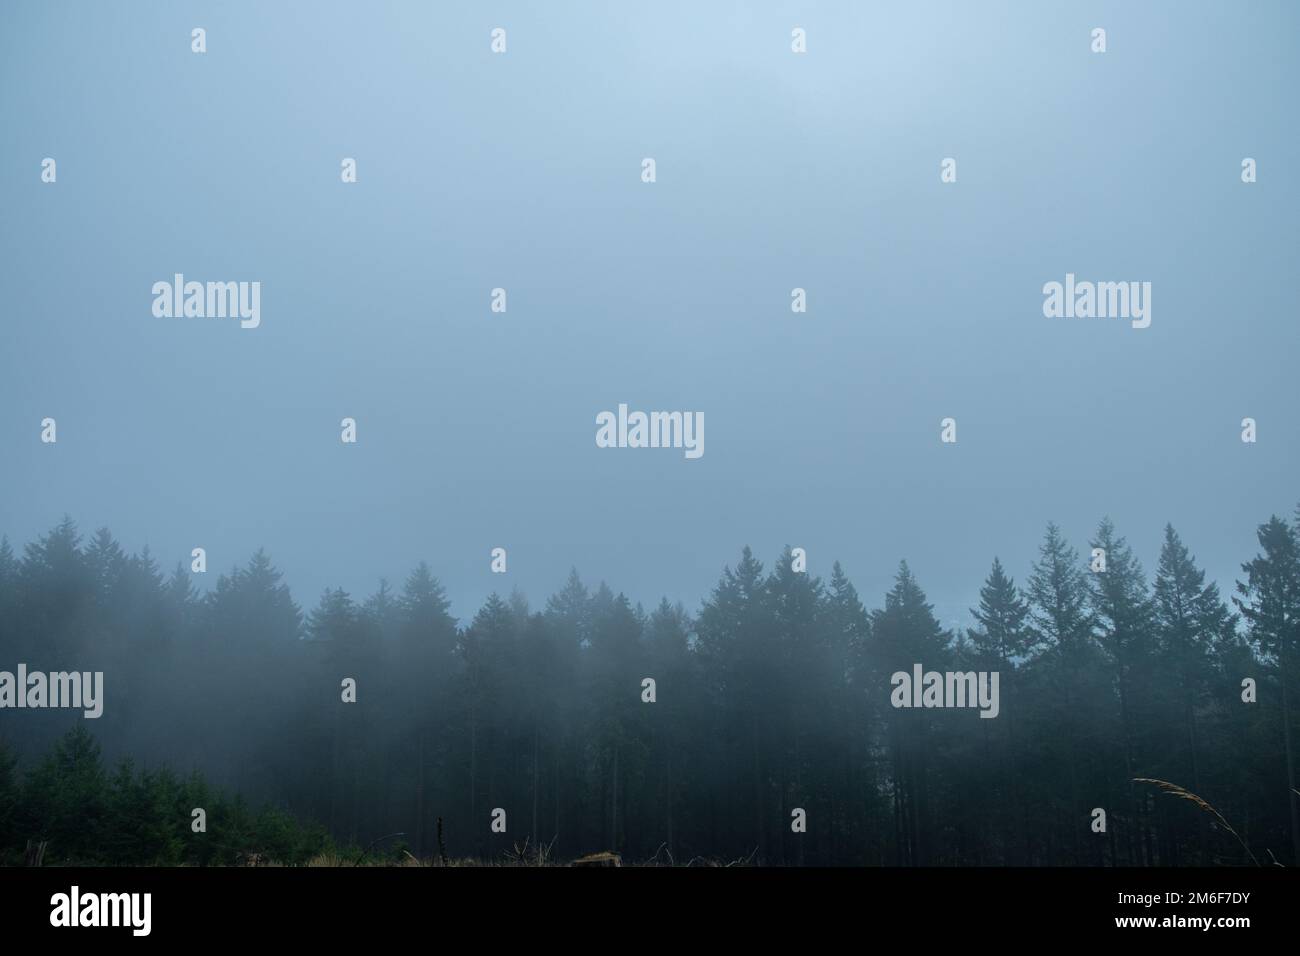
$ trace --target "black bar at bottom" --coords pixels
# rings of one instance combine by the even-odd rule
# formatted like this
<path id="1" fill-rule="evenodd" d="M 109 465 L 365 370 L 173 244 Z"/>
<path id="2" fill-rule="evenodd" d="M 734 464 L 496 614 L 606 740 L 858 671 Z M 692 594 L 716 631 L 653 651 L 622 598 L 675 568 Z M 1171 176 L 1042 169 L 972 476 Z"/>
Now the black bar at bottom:
<path id="1" fill-rule="evenodd" d="M 829 945 L 825 932 L 847 932 L 857 939 L 890 929 L 916 934 L 917 941 L 1033 939 L 1046 931 L 1063 936 L 1196 934 L 1227 942 L 1241 932 L 1293 930 L 1298 884 L 1290 869 L 1028 869 L 536 868 L 506 867 L 175 868 L 171 869 L 97 868 L 0 869 L 0 930 L 8 943 L 34 935 L 53 939 L 76 931 L 80 940 L 149 938 L 175 942 L 374 942 L 413 930 L 431 943 L 449 943 L 465 934 L 484 943 L 510 941 L 583 946 L 631 941 L 716 940 L 731 945 L 742 940 Z M 84 926 L 84 922 L 115 922 L 117 926 Z"/>

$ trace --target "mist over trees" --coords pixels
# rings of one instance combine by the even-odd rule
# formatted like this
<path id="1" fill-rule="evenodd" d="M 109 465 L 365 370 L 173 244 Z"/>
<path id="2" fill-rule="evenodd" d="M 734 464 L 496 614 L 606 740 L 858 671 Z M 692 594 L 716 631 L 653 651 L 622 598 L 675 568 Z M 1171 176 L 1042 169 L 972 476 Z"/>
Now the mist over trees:
<path id="1" fill-rule="evenodd" d="M 517 593 L 491 596 L 468 622 L 451 618 L 447 595 L 427 564 L 364 598 L 331 589 L 304 611 L 262 550 L 200 595 L 186 565 L 166 574 L 147 550 L 129 556 L 104 528 L 85 539 L 68 519 L 21 551 L 0 542 L 0 670 L 104 671 L 104 716 L 89 721 L 73 710 L 0 710 L 0 848 L 49 839 L 54 859 L 98 854 L 116 862 L 164 862 L 201 855 L 204 835 L 188 836 L 190 806 L 221 805 L 207 836 L 224 847 L 259 838 L 291 858 L 310 849 L 284 820 L 319 823 L 339 844 L 362 845 L 396 831 L 417 857 L 437 856 L 439 818 L 449 855 L 495 857 L 526 841 L 564 858 L 605 849 L 636 859 L 744 858 L 767 864 L 974 865 L 1300 864 L 1295 768 L 1300 571 L 1296 524 L 1274 517 L 1258 528 L 1259 553 L 1247 560 L 1231 595 L 1206 580 L 1187 544 L 1168 526 L 1153 579 L 1107 519 L 1086 546 L 1105 550 L 1107 570 L 1098 574 L 1054 525 L 1048 527 L 1027 579 L 1017 583 L 994 557 L 968 631 L 943 629 L 906 562 L 872 610 L 837 562 L 828 580 L 793 570 L 789 547 L 767 567 L 746 548 L 694 613 L 665 599 L 649 610 L 576 572 L 539 608 Z M 891 675 L 917 664 L 934 671 L 998 671 L 1002 685 L 996 720 L 969 709 L 891 707 Z M 93 821 L 130 819 L 130 807 L 147 804 L 182 830 L 127 836 Z M 1200 808 L 1133 778 L 1169 780 L 1205 798 L 1232 824 L 1247 850 Z M 103 756 L 135 760 L 126 773 L 94 770 Z M 494 808 L 507 811 L 505 834 L 489 829 Z M 791 832 L 794 809 L 807 811 L 807 832 Z M 342 702 L 341 682 L 356 681 L 356 703 Z M 1106 832 L 1093 832 L 1091 812 L 1106 810 Z M 1257 702 L 1243 701 L 1243 680 L 1255 681 Z M 654 703 L 643 701 L 643 679 L 654 679 Z M 261 818 L 243 810 L 244 800 L 266 808 Z"/>

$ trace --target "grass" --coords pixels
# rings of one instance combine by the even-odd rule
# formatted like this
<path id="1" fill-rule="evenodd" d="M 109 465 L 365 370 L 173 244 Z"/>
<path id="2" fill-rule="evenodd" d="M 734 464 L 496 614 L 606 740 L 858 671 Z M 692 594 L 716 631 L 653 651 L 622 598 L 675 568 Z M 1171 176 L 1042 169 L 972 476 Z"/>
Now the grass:
<path id="1" fill-rule="evenodd" d="M 676 862 L 664 844 L 650 859 L 628 862 L 618 854 L 609 851 L 590 854 L 570 860 L 560 860 L 553 855 L 551 845 L 531 845 L 526 841 L 522 846 L 517 845 L 510 851 L 496 858 L 453 857 L 444 859 L 441 854 L 422 859 L 404 849 L 396 856 L 383 857 L 364 853 L 332 851 L 319 854 L 304 864 L 309 867 L 454 867 L 618 867 L 627 866 L 650 867 L 743 867 L 752 865 L 753 855 L 730 861 L 696 856 L 685 862 Z M 252 857 L 245 865 L 277 867 L 284 865 L 261 857 Z"/>
<path id="2" fill-rule="evenodd" d="M 1174 783 L 1153 778 L 1134 778 L 1134 782 L 1154 785 L 1164 792 L 1177 798 L 1187 800 L 1214 817 L 1220 826 L 1234 837 L 1255 865 L 1260 865 L 1258 860 L 1245 842 L 1229 824 L 1219 811 L 1201 797 Z"/>

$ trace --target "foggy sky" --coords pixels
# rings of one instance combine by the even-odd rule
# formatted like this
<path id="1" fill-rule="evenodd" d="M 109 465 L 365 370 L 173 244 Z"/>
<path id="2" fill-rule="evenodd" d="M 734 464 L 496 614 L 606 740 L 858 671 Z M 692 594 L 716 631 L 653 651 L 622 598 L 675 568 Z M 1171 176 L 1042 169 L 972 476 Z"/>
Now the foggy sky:
<path id="1" fill-rule="evenodd" d="M 1298 503 L 1294 275 L 1297 253 L 1296 7 L 1288 4 L 867 4 L 834 3 L 114 5 L 18 2 L 0 12 L 0 281 L 7 307 L 0 344 L 0 528 L 17 548 L 70 514 L 87 534 L 106 524 L 130 551 L 147 544 L 166 570 L 201 545 L 210 559 L 204 587 L 264 545 L 307 610 L 327 585 L 363 596 L 427 559 L 465 621 L 491 590 L 523 589 L 537 608 L 574 567 L 649 605 L 665 594 L 692 610 L 747 543 L 768 566 L 786 543 L 808 549 L 810 571 L 826 576 L 837 558 L 872 607 L 906 557 L 945 623 L 964 622 L 995 553 L 1022 584 L 1049 519 L 1083 552 L 1100 517 L 1110 515 L 1152 574 L 1166 520 L 1226 590 L 1255 549 L 1254 526 Z M 262 282 L 261 327 L 242 330 L 236 320 L 153 317 L 151 285 L 181 272 L 190 280 Z M 1080 280 L 1152 282 L 1152 324 L 1044 318 L 1042 286 L 1073 272 Z M 595 447 L 596 415 L 618 407 L 703 412 L 706 454 Z M 490 574 L 489 551 L 508 548 L 509 573 Z M 58 419 L 58 445 L 39 442 L 43 417 Z M 489 291 L 507 288 L 508 313 L 489 313 Z M 807 288 L 808 314 L 790 313 L 791 288 Z M 958 444 L 940 444 L 939 421 L 957 419 Z M 790 53 L 792 27 L 808 30 L 808 54 Z M 359 182 L 340 183 L 341 158 L 356 157 Z M 357 419 L 359 443 L 341 444 L 339 421 Z M 1109 52 L 1090 53 L 1089 32 L 1105 26 Z M 508 30 L 508 53 L 490 53 L 489 31 Z M 939 183 L 942 158 L 957 158 L 958 182 Z M 1259 182 L 1240 182 L 1242 157 L 1258 160 Z M 58 183 L 40 182 L 42 158 L 57 159 Z M 207 54 L 189 51 L 194 26 L 207 29 Z M 1240 442 L 1245 416 L 1258 420 L 1258 444 Z M 656 159 L 658 182 L 640 182 L 642 158 Z"/>

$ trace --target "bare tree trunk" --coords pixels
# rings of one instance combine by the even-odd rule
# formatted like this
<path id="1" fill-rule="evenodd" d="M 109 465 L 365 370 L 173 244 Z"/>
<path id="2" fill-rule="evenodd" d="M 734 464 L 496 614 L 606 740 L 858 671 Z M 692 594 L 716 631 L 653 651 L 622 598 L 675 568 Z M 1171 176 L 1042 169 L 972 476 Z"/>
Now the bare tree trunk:
<path id="1" fill-rule="evenodd" d="M 668 850 L 671 857 L 675 854 L 673 826 L 673 796 L 672 773 L 672 751 L 670 746 L 666 753 L 667 775 L 667 791 L 666 795 L 667 817 L 667 834 Z"/>
<path id="2" fill-rule="evenodd" d="M 1300 814 L 1297 809 L 1297 798 L 1291 732 L 1291 722 L 1289 702 L 1287 663 L 1286 634 L 1281 635 L 1282 644 L 1279 653 L 1279 667 L 1282 686 L 1282 702 L 1284 738 L 1291 831 L 1293 850 L 1293 865 L 1300 864 Z"/>
<path id="3" fill-rule="evenodd" d="M 532 800 L 532 821 L 531 834 L 536 842 L 541 839 L 538 829 L 539 792 L 539 730 L 535 725 L 534 731 L 532 770 L 533 795 Z"/>
<path id="4" fill-rule="evenodd" d="M 759 749 L 758 717 L 756 712 L 751 718 L 751 732 L 753 767 L 754 807 L 758 846 L 758 855 L 760 862 L 767 857 L 764 821 Z"/>
<path id="5" fill-rule="evenodd" d="M 1186 716 L 1189 739 L 1193 792 L 1199 795 L 1202 793 L 1199 773 L 1197 730 L 1194 703 L 1191 693 L 1185 690 L 1187 702 L 1186 709 Z M 1208 825 L 1204 814 L 1197 814 L 1197 820 L 1199 857 L 1198 861 L 1202 866 L 1207 865 Z"/>
<path id="6" fill-rule="evenodd" d="M 610 844 L 611 850 L 619 851 L 617 826 L 618 812 L 618 783 L 619 761 L 619 749 L 617 744 L 614 749 L 614 755 L 611 778 L 612 799 L 611 804 L 611 840 Z"/>
<path id="7" fill-rule="evenodd" d="M 331 777 L 329 791 L 329 808 L 330 832 L 338 834 L 337 802 L 339 758 L 339 728 L 341 712 L 340 707 L 335 707 L 335 714 L 333 723 L 331 763 Z"/>
<path id="8" fill-rule="evenodd" d="M 479 824 L 476 786 L 477 776 L 477 724 L 476 703 L 472 703 L 470 716 L 471 742 L 470 791 L 470 804 L 472 825 L 476 835 L 475 842 L 480 858 L 482 855 L 482 829 Z"/>
<path id="9" fill-rule="evenodd" d="M 425 782 L 424 765 L 424 731 L 422 726 L 417 735 L 417 770 L 416 793 L 416 855 L 422 857 L 424 852 L 424 786 Z"/>

